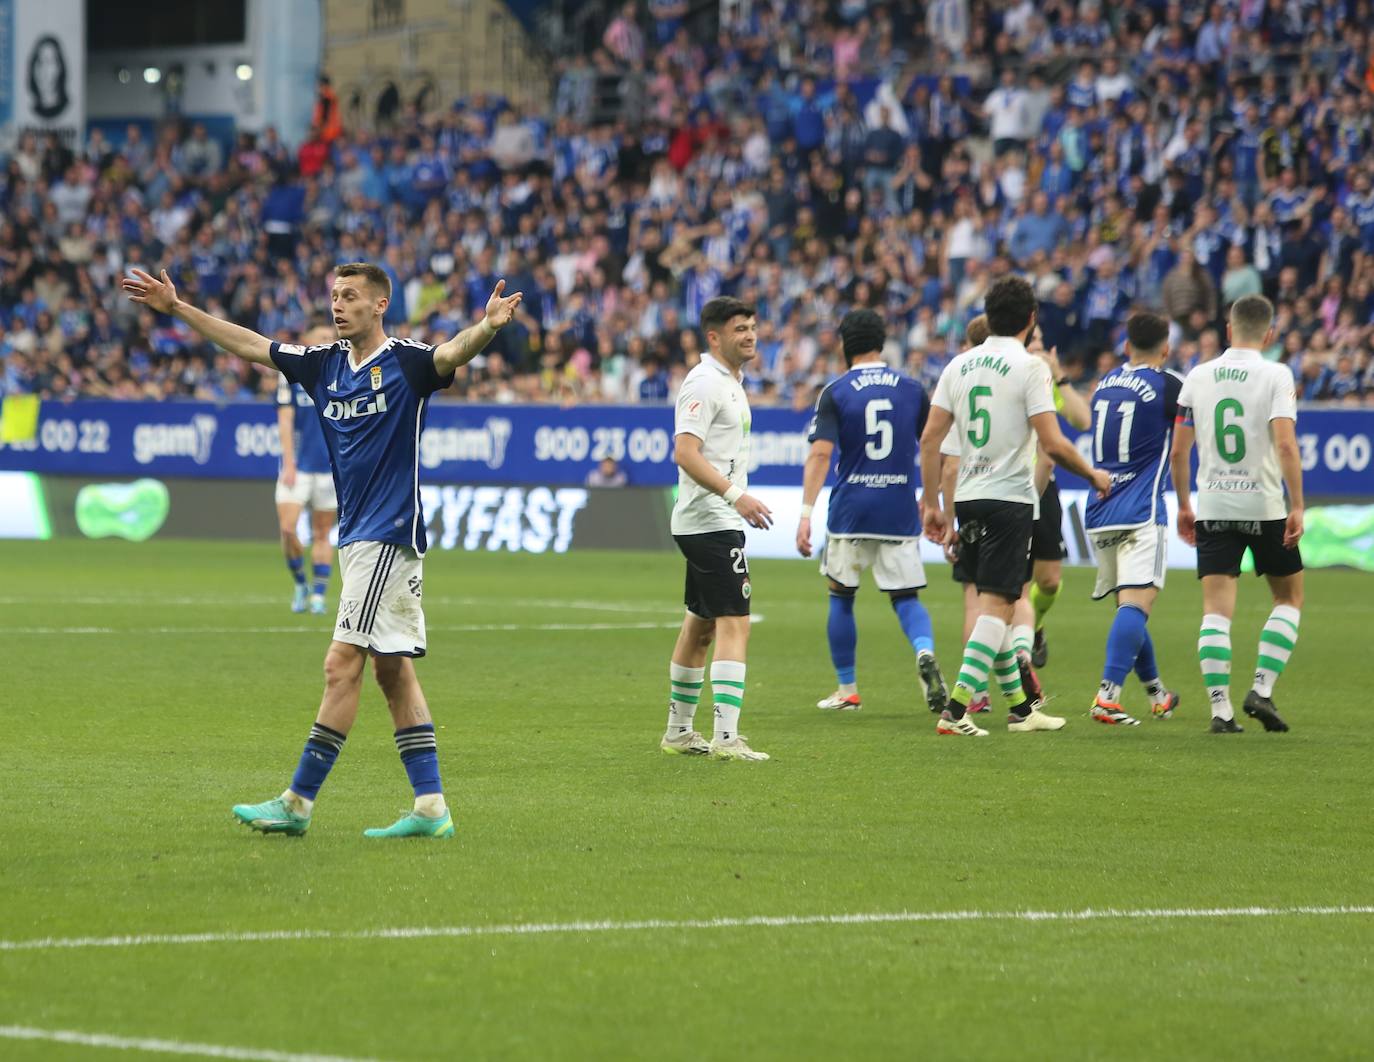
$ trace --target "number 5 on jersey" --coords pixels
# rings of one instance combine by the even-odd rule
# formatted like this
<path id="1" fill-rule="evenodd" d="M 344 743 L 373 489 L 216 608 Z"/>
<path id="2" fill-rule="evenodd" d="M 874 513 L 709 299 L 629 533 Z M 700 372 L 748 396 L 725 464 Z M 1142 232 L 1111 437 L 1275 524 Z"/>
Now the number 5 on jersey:
<path id="1" fill-rule="evenodd" d="M 980 398 L 991 398 L 993 389 L 985 384 L 972 387 L 968 394 L 970 427 L 966 434 L 971 444 L 976 448 L 984 447 L 990 438 L 991 416 L 990 410 L 979 407 Z"/>

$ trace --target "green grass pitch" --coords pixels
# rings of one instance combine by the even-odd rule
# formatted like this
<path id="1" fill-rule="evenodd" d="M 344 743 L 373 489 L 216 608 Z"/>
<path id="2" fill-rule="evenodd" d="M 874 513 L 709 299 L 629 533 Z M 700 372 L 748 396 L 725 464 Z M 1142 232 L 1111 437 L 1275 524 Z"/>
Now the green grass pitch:
<path id="1" fill-rule="evenodd" d="M 1370 777 L 1374 739 L 1360 675 L 1374 627 L 1374 578 L 1340 571 L 1310 574 L 1301 641 L 1275 695 L 1292 733 L 1212 737 L 1193 650 L 1201 599 L 1192 573 L 1174 571 L 1151 624 L 1166 680 L 1184 694 L 1176 719 L 1111 730 L 1087 719 L 1112 609 L 1089 602 L 1090 572 L 1072 569 L 1050 622 L 1051 658 L 1042 678 L 1069 726 L 1058 734 L 1009 735 L 997 708 L 987 740 L 939 739 L 916 690 L 913 659 L 884 600 L 867 587 L 859 601 L 861 713 L 835 716 L 812 707 L 833 685 L 824 635 L 825 591 L 811 563 L 754 562 L 755 611 L 743 729 L 772 762 L 721 764 L 661 756 L 667 662 L 680 610 L 681 564 L 674 554 L 535 556 L 431 554 L 425 584 L 431 655 L 418 666 L 435 715 L 457 841 L 386 844 L 361 837 L 411 802 L 375 684 L 304 839 L 262 838 L 232 823 L 230 804 L 275 796 L 288 781 L 317 704 L 329 623 L 288 613 L 286 572 L 268 544 L 0 543 L 4 677 L 0 696 L 0 1025 L 286 1053 L 384 1059 L 723 1058 L 1316 1059 L 1374 1054 L 1374 913 L 1296 914 L 1287 908 L 1374 905 Z M 1078 912 L 1090 907 L 1136 913 L 1081 921 L 1000 919 L 505 932 L 443 937 L 366 938 L 365 930 L 915 912 Z M 335 936 L 69 948 L 12 946 L 33 939 L 205 933 L 230 935 L 313 930 Z M 1234 631 L 1238 704 L 1267 607 L 1262 583 L 1246 578 Z M 959 600 L 942 567 L 927 594 L 947 674 L 958 661 Z M 98 1058 L 116 1051 L 0 1038 L 0 1058 Z M 1263 917 L 1200 913 L 1255 905 L 1279 910 Z M 1192 917 L 1146 916 L 1151 909 L 1187 909 Z M 1133 679 L 1125 703 L 1145 708 Z"/>

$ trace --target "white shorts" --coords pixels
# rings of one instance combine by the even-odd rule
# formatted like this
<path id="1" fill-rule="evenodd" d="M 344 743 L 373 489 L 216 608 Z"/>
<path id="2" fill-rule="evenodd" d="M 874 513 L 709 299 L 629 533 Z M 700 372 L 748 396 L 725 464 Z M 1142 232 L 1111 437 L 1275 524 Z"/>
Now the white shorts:
<path id="1" fill-rule="evenodd" d="M 1166 528 L 1153 524 L 1129 530 L 1089 531 L 1097 562 L 1097 579 L 1093 595 L 1094 601 L 1122 589 L 1154 587 L 1162 589 L 1165 583 L 1167 551 Z"/>
<path id="2" fill-rule="evenodd" d="M 872 568 L 876 584 L 880 590 L 889 591 L 924 588 L 927 584 L 918 539 L 902 539 L 890 540 L 843 536 L 828 536 L 822 551 L 820 569 L 821 573 L 843 586 L 853 588 L 859 587 L 861 572 L 866 568 Z"/>
<path id="3" fill-rule="evenodd" d="M 340 549 L 341 593 L 333 639 L 364 647 L 377 655 L 424 656 L 426 651 L 425 621 L 421 605 L 422 583 L 422 560 L 411 547 L 370 541 L 349 543 Z"/>
<path id="4" fill-rule="evenodd" d="M 294 486 L 286 487 L 279 475 L 275 490 L 275 504 L 292 503 L 303 507 L 308 507 L 313 511 L 337 511 L 338 506 L 334 481 L 331 473 L 317 473 L 297 472 Z"/>

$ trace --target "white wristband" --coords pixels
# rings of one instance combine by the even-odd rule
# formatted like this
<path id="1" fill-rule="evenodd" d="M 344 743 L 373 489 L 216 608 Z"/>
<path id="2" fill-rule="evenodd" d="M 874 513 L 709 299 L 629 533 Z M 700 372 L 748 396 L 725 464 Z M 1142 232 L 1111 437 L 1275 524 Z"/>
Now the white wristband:
<path id="1" fill-rule="evenodd" d="M 745 492 L 740 486 L 732 484 L 724 493 L 722 496 L 725 502 L 733 506 Z"/>
<path id="2" fill-rule="evenodd" d="M 801 507 L 801 518 L 811 518 L 814 509 L 814 505 L 810 504 L 803 504 Z"/>

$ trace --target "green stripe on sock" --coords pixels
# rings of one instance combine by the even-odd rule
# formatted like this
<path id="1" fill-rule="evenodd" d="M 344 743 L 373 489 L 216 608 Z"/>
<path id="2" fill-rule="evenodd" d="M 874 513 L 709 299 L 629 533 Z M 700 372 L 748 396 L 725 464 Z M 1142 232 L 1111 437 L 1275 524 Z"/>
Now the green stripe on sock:
<path id="1" fill-rule="evenodd" d="M 1217 629 L 1206 628 L 1202 628 L 1199 635 L 1206 636 L 1213 636 L 1228 637 L 1230 632 Z"/>
<path id="2" fill-rule="evenodd" d="M 976 651 L 985 655 L 991 659 L 995 659 L 999 654 L 996 650 L 975 641 L 968 641 L 966 648 L 965 660 L 967 656 L 968 651 Z"/>
<path id="3" fill-rule="evenodd" d="M 1198 656 L 1200 660 L 1210 659 L 1225 660 L 1229 661 L 1232 657 L 1232 653 L 1231 649 L 1227 648 L 1208 646 L 1200 646 L 1198 650 Z"/>
<path id="4" fill-rule="evenodd" d="M 1296 639 L 1298 635 L 1299 631 L 1298 625 L 1282 617 L 1271 616 L 1268 621 L 1270 623 L 1280 623 L 1284 624 L 1291 629 L 1293 633 L 1292 637 Z"/>
<path id="5" fill-rule="evenodd" d="M 1257 659 L 1257 669 L 1262 669 L 1271 670 L 1277 673 L 1281 673 L 1286 666 L 1286 661 L 1281 661 L 1276 658 L 1264 655 L 1260 655 Z"/>
<path id="6" fill-rule="evenodd" d="M 1230 674 L 1204 673 L 1203 674 L 1204 683 L 1208 688 L 1229 686 Z"/>
<path id="7" fill-rule="evenodd" d="M 728 694 L 717 692 L 714 697 L 714 701 L 737 707 L 742 707 L 742 698 Z"/>
<path id="8" fill-rule="evenodd" d="M 976 693 L 981 692 L 987 687 L 986 676 L 979 678 L 971 673 L 966 671 L 961 670 L 957 676 L 956 683 L 967 687 Z"/>
<path id="9" fill-rule="evenodd" d="M 736 688 L 741 690 L 745 688 L 745 683 L 741 681 L 718 679 L 713 679 L 712 682 L 713 687 L 720 687 L 722 686 Z"/>
<path id="10" fill-rule="evenodd" d="M 674 692 L 672 695 L 672 701 L 688 704 L 695 704 L 699 703 L 699 695 L 691 695 Z"/>
<path id="11" fill-rule="evenodd" d="M 685 688 L 694 689 L 700 689 L 705 684 L 701 681 L 691 682 L 675 679 L 670 679 L 672 685 Z"/>
<path id="12" fill-rule="evenodd" d="M 1274 631 L 1265 629 L 1261 633 L 1260 638 L 1260 642 L 1276 645 L 1291 652 L 1295 647 L 1295 642 Z"/>

